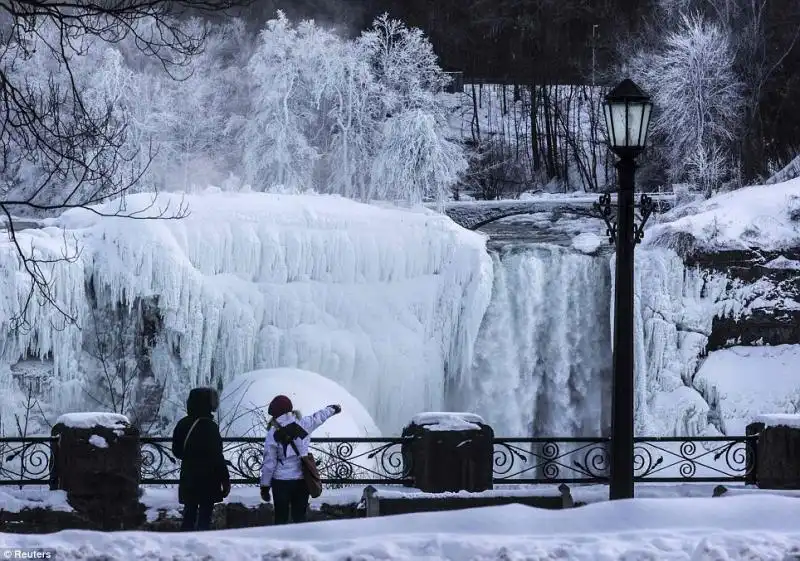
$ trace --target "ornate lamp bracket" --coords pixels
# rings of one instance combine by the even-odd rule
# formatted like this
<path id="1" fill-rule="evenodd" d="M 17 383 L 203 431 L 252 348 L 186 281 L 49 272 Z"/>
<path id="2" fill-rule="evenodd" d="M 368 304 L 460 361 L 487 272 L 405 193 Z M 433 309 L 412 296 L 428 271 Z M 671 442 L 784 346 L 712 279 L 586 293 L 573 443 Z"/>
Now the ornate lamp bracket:
<path id="1" fill-rule="evenodd" d="M 640 214 L 640 219 L 639 224 L 634 223 L 634 243 L 639 245 L 644 235 L 644 228 L 649 218 L 655 209 L 655 204 L 653 200 L 650 196 L 643 194 L 641 197 L 639 206 Z"/>
<path id="2" fill-rule="evenodd" d="M 604 221 L 607 227 L 606 234 L 611 244 L 616 243 L 617 229 L 617 220 L 615 215 L 610 193 L 601 194 L 599 201 L 594 204 L 594 209 Z M 644 235 L 644 229 L 648 220 L 654 211 L 656 206 L 652 198 L 646 194 L 642 194 L 640 200 L 638 207 L 640 212 L 640 218 L 638 224 L 634 222 L 633 227 L 633 239 L 635 244 L 641 243 Z"/>
<path id="3" fill-rule="evenodd" d="M 612 212 L 613 208 L 611 201 L 611 193 L 606 193 L 601 195 L 599 201 L 593 205 L 595 211 L 597 211 L 607 226 L 606 233 L 611 244 L 615 244 L 616 240 L 617 224 Z"/>

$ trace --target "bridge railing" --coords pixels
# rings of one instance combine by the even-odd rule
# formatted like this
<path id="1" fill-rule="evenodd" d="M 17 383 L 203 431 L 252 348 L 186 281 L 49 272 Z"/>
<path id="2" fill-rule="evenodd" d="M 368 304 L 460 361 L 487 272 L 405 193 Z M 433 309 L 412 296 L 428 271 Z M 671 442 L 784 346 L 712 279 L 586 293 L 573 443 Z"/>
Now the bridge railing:
<path id="1" fill-rule="evenodd" d="M 756 437 L 724 436 L 720 437 L 640 437 L 635 439 L 634 458 L 635 477 L 638 482 L 670 483 L 689 482 L 742 482 L 753 476 Z M 511 485 L 569 483 L 604 484 L 608 482 L 609 458 L 609 438 L 514 438 L 496 437 L 493 444 L 493 480 L 495 485 Z M 404 438 L 314 438 L 310 447 L 318 461 L 323 483 L 330 487 L 373 484 L 412 484 L 410 457 L 403 458 Z M 47 437 L 0 438 L 0 485 L 46 485 L 55 480 L 51 453 L 56 440 L 48 436 Z M 180 463 L 171 453 L 171 438 L 141 437 L 141 483 L 148 485 L 169 485 L 179 483 Z M 234 484 L 257 484 L 261 470 L 263 438 L 223 438 L 223 450 Z"/>

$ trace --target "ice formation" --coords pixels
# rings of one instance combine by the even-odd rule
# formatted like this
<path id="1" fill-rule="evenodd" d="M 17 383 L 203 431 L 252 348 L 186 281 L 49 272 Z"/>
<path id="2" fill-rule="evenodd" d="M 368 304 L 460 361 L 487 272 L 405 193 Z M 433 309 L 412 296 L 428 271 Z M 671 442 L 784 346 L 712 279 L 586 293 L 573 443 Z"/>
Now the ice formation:
<path id="1" fill-rule="evenodd" d="M 608 405 L 604 398 L 611 360 L 608 321 L 609 270 L 607 257 L 594 257 L 553 245 L 525 244 L 506 248 L 492 254 L 495 270 L 492 300 L 484 318 L 476 345 L 473 366 L 462 387 L 452 388 L 450 408 L 480 413 L 499 436 L 592 436 L 601 434 Z"/>
<path id="2" fill-rule="evenodd" d="M 196 195 L 163 195 L 143 214 L 153 216 L 168 204 L 173 212 L 183 202 L 189 206 L 191 215 L 179 220 L 136 220 L 100 217 L 86 210 L 70 210 L 39 229 L 20 233 L 24 248 L 33 242 L 44 254 L 61 255 L 64 231 L 76 237 L 83 250 L 75 263 L 56 263 L 52 271 L 54 298 L 84 326 L 89 323 L 90 297 L 102 308 L 121 303 L 130 308 L 144 300 L 155 301 L 162 326 L 149 360 L 154 374 L 165 387 L 165 415 L 178 415 L 188 387 L 200 385 L 223 386 L 237 374 L 263 368 L 292 367 L 315 371 L 345 387 L 364 405 L 384 432 L 395 433 L 417 412 L 443 407 L 446 378 L 457 380 L 469 366 L 476 334 L 490 297 L 493 272 L 482 235 L 462 229 L 447 218 L 425 210 L 411 211 L 360 204 L 340 197 L 208 192 Z M 53 371 L 47 399 L 69 409 L 77 410 L 88 373 L 81 329 L 64 325 L 53 306 L 31 308 L 31 329 L 2 339 L 0 385 L 11 387 L 10 365 L 31 355 L 53 359 Z M 27 294 L 28 281 L 9 243 L 0 246 L 5 299 L 0 300 L 0 327 L 5 332 Z M 124 202 L 128 211 L 148 207 L 151 195 L 130 196 Z M 106 204 L 106 211 L 118 208 L 119 200 Z"/>

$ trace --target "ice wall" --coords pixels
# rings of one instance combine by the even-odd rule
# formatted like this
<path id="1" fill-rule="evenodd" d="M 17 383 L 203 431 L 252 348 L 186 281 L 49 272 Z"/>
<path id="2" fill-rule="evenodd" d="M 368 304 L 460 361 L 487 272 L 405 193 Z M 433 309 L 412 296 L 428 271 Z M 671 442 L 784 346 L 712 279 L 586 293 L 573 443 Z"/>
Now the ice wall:
<path id="1" fill-rule="evenodd" d="M 64 228 L 83 248 L 75 264 L 57 263 L 52 269 L 54 298 L 78 318 L 78 325 L 64 328 L 54 307 L 32 307 L 31 328 L 1 341 L 0 358 L 5 366 L 30 354 L 54 359 L 53 398 L 67 386 L 77 393 L 86 376 L 80 327 L 88 321 L 87 284 L 90 280 L 99 305 L 121 302 L 131 305 L 137 298 L 157 296 L 164 327 L 152 363 L 167 385 L 166 406 L 180 411 L 187 387 L 198 385 L 222 385 L 238 373 L 264 368 L 291 367 L 318 372 L 340 384 L 360 400 L 386 434 L 393 434 L 418 411 L 443 408 L 445 376 L 457 381 L 471 362 L 472 348 L 491 293 L 493 270 L 482 235 L 461 229 L 444 216 L 360 204 L 337 197 L 207 192 L 180 200 L 178 195 L 162 195 L 144 215 L 154 215 L 168 203 L 173 211 L 184 201 L 192 213 L 181 220 L 136 220 L 100 217 L 84 210 L 71 211 L 50 222 L 48 228 L 20 234 L 24 246 L 32 242 L 54 254 L 60 254 Z M 5 334 L 24 300 L 29 281 L 7 242 L 0 253 L 4 299 L 0 300 L 0 326 Z M 150 205 L 151 195 L 135 195 L 124 201 L 128 211 Z M 9 384 L 7 367 L 0 372 L 0 385 Z"/>
<path id="2" fill-rule="evenodd" d="M 709 403 L 694 387 L 694 377 L 704 353 L 714 316 L 722 310 L 721 304 L 726 301 L 727 277 L 702 270 L 697 267 L 687 267 L 675 252 L 665 249 L 638 249 L 636 255 L 635 284 L 635 338 L 636 432 L 641 435 L 693 435 L 714 433 L 708 419 Z M 611 303 L 613 331 L 613 291 Z M 611 266 L 613 274 L 614 262 L 612 257 Z"/>
<path id="3" fill-rule="evenodd" d="M 493 427 L 496 434 L 504 436 L 591 436 L 601 434 L 608 406 L 605 388 L 611 363 L 608 300 L 610 281 L 607 258 L 586 255 L 555 245 L 528 244 L 506 247 L 492 254 L 495 276 L 491 303 L 483 320 L 476 345 L 473 365 L 462 385 L 451 392 L 452 408 L 480 413 Z"/>

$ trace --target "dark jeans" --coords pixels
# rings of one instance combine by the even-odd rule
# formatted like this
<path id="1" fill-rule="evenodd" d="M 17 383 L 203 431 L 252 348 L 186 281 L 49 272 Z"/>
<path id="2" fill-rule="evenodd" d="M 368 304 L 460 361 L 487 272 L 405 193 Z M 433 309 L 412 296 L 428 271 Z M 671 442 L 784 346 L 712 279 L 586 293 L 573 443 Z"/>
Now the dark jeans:
<path id="1" fill-rule="evenodd" d="M 214 504 L 185 504 L 183 511 L 183 519 L 181 529 L 183 531 L 199 531 L 210 530 L 211 526 L 211 521 Z"/>
<path id="2" fill-rule="evenodd" d="M 272 491 L 274 506 L 274 524 L 288 524 L 291 510 L 291 521 L 294 523 L 305 522 L 308 505 L 309 495 L 305 481 L 303 479 L 297 480 L 280 480 L 272 479 Z"/>

